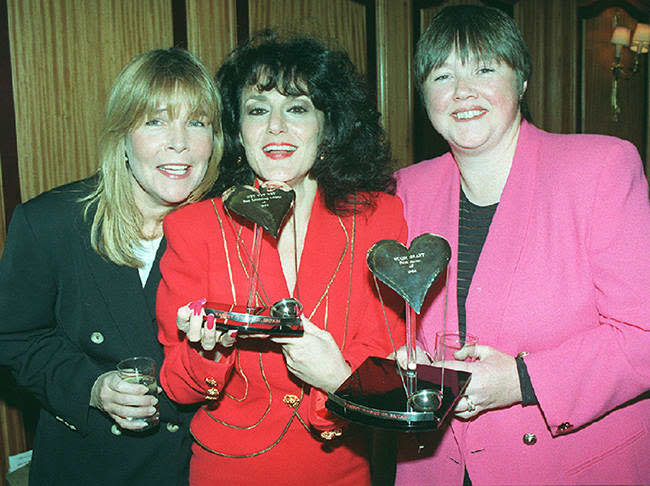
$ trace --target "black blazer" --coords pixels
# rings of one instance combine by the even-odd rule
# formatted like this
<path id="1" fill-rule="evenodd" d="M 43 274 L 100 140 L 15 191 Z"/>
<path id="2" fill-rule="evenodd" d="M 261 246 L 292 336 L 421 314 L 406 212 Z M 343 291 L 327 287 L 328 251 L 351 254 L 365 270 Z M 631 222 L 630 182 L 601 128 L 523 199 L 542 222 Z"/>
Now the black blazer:
<path id="1" fill-rule="evenodd" d="M 159 397 L 160 426 L 149 432 L 124 432 L 108 416 L 89 405 L 91 387 L 99 375 L 115 368 L 117 361 L 130 356 L 150 356 L 162 364 L 163 352 L 158 340 L 155 316 L 155 294 L 160 278 L 158 263 L 165 245 L 163 240 L 144 290 L 136 269 L 118 266 L 104 259 L 91 248 L 89 238 L 92 213 L 86 222 L 83 217 L 83 204 L 77 201 L 93 189 L 93 179 L 87 179 L 51 190 L 16 208 L 10 224 L 4 253 L 0 262 L 0 364 L 10 368 L 18 384 L 34 394 L 42 405 L 36 434 L 30 477 L 31 485 L 181 485 L 187 483 L 191 441 L 188 431 L 188 423 L 193 410 L 183 410 L 162 393 Z"/>

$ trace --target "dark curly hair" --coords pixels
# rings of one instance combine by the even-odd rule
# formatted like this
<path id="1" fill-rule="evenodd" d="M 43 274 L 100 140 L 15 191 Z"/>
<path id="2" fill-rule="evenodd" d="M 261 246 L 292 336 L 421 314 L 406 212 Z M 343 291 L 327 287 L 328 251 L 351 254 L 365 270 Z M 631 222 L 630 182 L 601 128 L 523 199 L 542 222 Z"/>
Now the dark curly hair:
<path id="1" fill-rule="evenodd" d="M 380 116 L 365 82 L 344 51 L 327 47 L 315 39 L 306 37 L 290 37 L 283 40 L 275 31 L 265 30 L 256 34 L 245 44 L 231 52 L 217 72 L 216 79 L 223 101 L 222 121 L 225 146 L 218 179 L 211 193 L 220 194 L 232 185 L 251 184 L 255 176 L 246 161 L 245 152 L 239 140 L 240 128 L 241 98 L 244 88 L 254 86 L 261 91 L 276 90 L 286 96 L 308 96 L 316 108 L 324 113 L 323 137 L 318 149 L 319 155 L 310 171 L 310 176 L 316 180 L 328 209 L 337 215 L 355 211 L 355 202 L 362 207 L 374 207 L 374 196 L 378 192 L 394 193 L 395 182 L 392 176 L 390 148 L 379 120 Z"/>

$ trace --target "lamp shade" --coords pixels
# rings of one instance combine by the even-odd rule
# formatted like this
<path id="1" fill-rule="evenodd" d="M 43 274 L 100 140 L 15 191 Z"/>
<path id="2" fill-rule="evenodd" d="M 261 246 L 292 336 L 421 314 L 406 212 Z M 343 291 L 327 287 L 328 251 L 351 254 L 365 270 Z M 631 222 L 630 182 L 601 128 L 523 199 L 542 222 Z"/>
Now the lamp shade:
<path id="1" fill-rule="evenodd" d="M 634 31 L 634 34 L 632 38 L 632 43 L 650 43 L 650 24 L 638 23 Z"/>
<path id="2" fill-rule="evenodd" d="M 615 45 L 626 46 L 630 45 L 630 36 L 631 32 L 630 29 L 624 26 L 617 26 L 614 30 L 610 42 Z"/>
<path id="3" fill-rule="evenodd" d="M 638 23 L 635 29 L 630 48 L 630 50 L 643 54 L 648 53 L 650 45 L 650 25 L 642 23 Z"/>
<path id="4" fill-rule="evenodd" d="M 630 50 L 634 52 L 638 52 L 640 54 L 644 54 L 648 53 L 649 49 L 649 47 L 648 43 L 643 44 L 641 43 L 634 43 L 630 46 Z"/>

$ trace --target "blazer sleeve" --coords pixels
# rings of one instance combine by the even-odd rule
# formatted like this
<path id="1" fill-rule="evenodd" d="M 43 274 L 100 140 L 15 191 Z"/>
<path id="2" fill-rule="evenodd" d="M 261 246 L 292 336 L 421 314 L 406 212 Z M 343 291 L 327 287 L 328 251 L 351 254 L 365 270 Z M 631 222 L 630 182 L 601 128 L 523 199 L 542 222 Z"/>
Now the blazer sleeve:
<path id="1" fill-rule="evenodd" d="M 182 210 L 168 216 L 164 222 L 164 230 L 167 241 L 167 247 L 160 264 L 162 276 L 156 300 L 156 311 L 159 328 L 159 341 L 163 344 L 165 356 L 160 374 L 161 385 L 174 401 L 185 404 L 203 402 L 207 397 L 215 398 L 229 378 L 234 362 L 234 353 L 222 357 L 218 362 L 204 357 L 196 349 L 177 328 L 176 319 L 177 309 L 193 301 L 208 296 L 208 283 L 209 273 L 205 268 L 210 257 L 207 247 L 208 236 L 200 233 L 200 228 L 208 227 L 197 213 Z"/>
<path id="2" fill-rule="evenodd" d="M 585 248 L 576 251 L 587 251 L 592 273 L 593 289 L 599 325 L 577 335 L 560 346 L 530 354 L 525 360 L 535 391 L 547 422 L 553 435 L 571 431 L 600 417 L 622 404 L 650 390 L 650 307 L 647 302 L 650 285 L 650 202 L 648 198 L 648 187 L 638 152 L 629 142 L 615 140 L 607 153 L 603 153 L 592 204 L 588 211 L 590 219 Z"/>
<path id="3" fill-rule="evenodd" d="M 34 394 L 41 404 L 65 424 L 83 434 L 87 433 L 87 421 L 91 389 L 96 379 L 103 372 L 81 350 L 77 348 L 58 326 L 55 310 L 58 292 L 57 272 L 48 250 L 57 251 L 55 242 L 47 239 L 47 232 L 33 225 L 22 205 L 15 209 L 9 228 L 4 253 L 0 262 L 0 364 L 8 366 L 15 377 L 17 384 Z"/>

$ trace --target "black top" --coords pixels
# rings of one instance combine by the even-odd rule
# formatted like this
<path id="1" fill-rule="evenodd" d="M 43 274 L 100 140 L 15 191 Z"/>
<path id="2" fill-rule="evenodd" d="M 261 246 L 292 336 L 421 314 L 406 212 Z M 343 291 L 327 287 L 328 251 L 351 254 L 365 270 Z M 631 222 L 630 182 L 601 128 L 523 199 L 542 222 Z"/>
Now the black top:
<path id="1" fill-rule="evenodd" d="M 457 298 L 459 332 L 463 337 L 466 332 L 466 310 L 465 305 L 473 275 L 475 271 L 481 251 L 487 236 L 490 225 L 499 203 L 487 206 L 478 206 L 470 202 L 461 189 L 460 197 L 459 218 L 458 265 Z"/>

